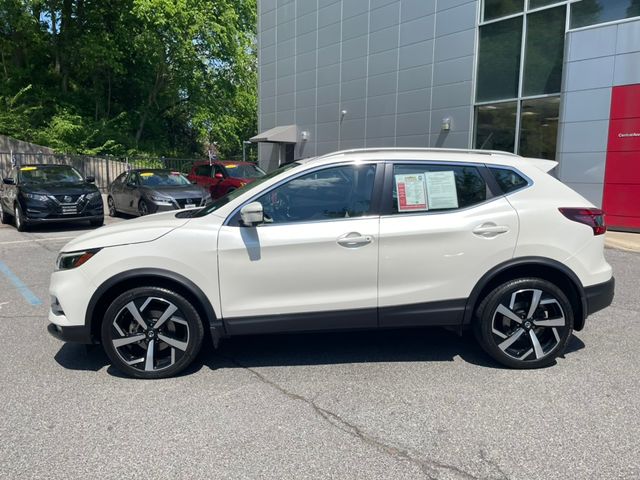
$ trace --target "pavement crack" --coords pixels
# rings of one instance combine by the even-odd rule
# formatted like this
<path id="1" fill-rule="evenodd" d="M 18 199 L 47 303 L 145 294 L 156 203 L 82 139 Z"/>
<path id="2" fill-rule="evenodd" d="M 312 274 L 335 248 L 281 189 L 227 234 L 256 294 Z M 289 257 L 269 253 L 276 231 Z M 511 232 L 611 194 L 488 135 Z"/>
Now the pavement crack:
<path id="1" fill-rule="evenodd" d="M 337 414 L 316 404 L 315 401 L 290 391 L 254 369 L 243 364 L 233 358 L 218 354 L 222 358 L 247 371 L 257 378 L 263 383 L 273 388 L 290 399 L 303 402 L 310 406 L 318 417 L 335 428 L 354 437 L 363 443 L 372 447 L 397 460 L 406 461 L 418 467 L 429 480 L 438 480 L 443 472 L 453 473 L 465 480 L 480 480 L 480 478 L 455 466 L 434 460 L 422 458 L 410 449 L 397 447 L 388 443 L 365 432 L 359 427 L 343 418 Z M 500 480 L 508 478 L 505 476 Z"/>
<path id="2" fill-rule="evenodd" d="M 500 474 L 499 480 L 510 480 L 508 475 L 500 466 L 496 461 L 491 459 L 486 451 L 480 448 L 480 457 L 484 462 L 495 470 Z"/>

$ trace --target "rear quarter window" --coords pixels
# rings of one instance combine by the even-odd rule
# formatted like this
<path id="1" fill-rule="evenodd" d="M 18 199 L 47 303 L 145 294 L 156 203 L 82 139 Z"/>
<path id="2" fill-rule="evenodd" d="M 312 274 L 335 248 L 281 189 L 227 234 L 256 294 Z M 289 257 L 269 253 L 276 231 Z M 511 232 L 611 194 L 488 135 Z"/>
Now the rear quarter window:
<path id="1" fill-rule="evenodd" d="M 528 182 L 525 178 L 515 171 L 510 169 L 491 167 L 489 168 L 500 188 L 504 194 L 510 193 L 521 189 L 527 186 Z"/>

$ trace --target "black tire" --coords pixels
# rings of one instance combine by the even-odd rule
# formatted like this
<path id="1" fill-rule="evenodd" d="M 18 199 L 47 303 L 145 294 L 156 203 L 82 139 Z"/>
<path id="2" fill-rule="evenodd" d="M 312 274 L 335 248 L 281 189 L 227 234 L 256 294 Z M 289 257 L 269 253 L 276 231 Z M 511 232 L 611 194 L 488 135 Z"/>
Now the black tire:
<path id="1" fill-rule="evenodd" d="M 140 216 L 144 216 L 149 214 L 149 209 L 147 204 L 145 200 L 141 199 L 139 202 L 138 207 L 138 212 Z"/>
<path id="2" fill-rule="evenodd" d="M 574 322 L 574 316 L 571 304 L 563 291 L 554 284 L 546 280 L 535 278 L 523 278 L 506 282 L 489 293 L 477 308 L 474 329 L 477 339 L 484 350 L 498 362 L 510 368 L 525 369 L 541 368 L 553 364 L 558 356 L 562 355 L 572 334 Z"/>
<path id="3" fill-rule="evenodd" d="M 93 227 L 99 227 L 104 225 L 104 217 L 102 217 L 102 218 L 90 220 L 90 226 Z"/>
<path id="4" fill-rule="evenodd" d="M 5 212 L 3 207 L 1 205 L 0 208 L 0 223 L 3 224 L 9 224 L 11 220 L 11 215 Z"/>
<path id="5" fill-rule="evenodd" d="M 168 289 L 157 287 L 140 287 L 129 290 L 117 297 L 107 309 L 101 327 L 102 345 L 113 366 L 128 376 L 143 379 L 156 379 L 174 376 L 189 366 L 200 351 L 204 335 L 204 328 L 198 312 L 184 297 Z M 136 311 L 143 323 L 137 322 L 134 311 Z M 163 321 L 163 315 L 168 317 Z"/>
<path id="6" fill-rule="evenodd" d="M 118 217 L 119 213 L 116 208 L 115 205 L 114 198 L 113 200 L 112 196 L 108 196 L 107 201 L 107 205 L 109 212 L 109 216 L 114 217 Z"/>
<path id="7" fill-rule="evenodd" d="M 16 202 L 14 209 L 14 220 L 16 228 L 19 232 L 23 232 L 28 229 L 28 225 L 21 207 L 19 203 L 20 202 Z"/>

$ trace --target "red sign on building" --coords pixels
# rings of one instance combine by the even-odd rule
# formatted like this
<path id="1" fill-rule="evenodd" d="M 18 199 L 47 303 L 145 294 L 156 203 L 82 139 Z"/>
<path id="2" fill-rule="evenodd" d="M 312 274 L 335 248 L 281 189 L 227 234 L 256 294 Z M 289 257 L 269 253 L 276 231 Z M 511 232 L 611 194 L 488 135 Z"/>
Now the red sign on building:
<path id="1" fill-rule="evenodd" d="M 640 84 L 633 85 L 613 87 L 611 109 L 603 203 L 603 207 L 608 225 L 625 229 L 640 231 Z"/>

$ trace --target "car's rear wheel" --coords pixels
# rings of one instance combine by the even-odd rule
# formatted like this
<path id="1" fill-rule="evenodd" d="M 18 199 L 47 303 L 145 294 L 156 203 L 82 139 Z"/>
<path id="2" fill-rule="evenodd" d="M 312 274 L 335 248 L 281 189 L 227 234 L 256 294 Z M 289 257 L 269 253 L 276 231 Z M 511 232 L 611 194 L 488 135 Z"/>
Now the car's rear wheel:
<path id="1" fill-rule="evenodd" d="M 149 214 L 149 209 L 147 204 L 145 200 L 143 199 L 142 198 L 139 202 L 138 207 L 138 211 L 140 216 L 144 216 Z"/>
<path id="2" fill-rule="evenodd" d="M 177 374 L 186 368 L 193 360 L 201 348 L 204 332 L 203 324 L 196 310 L 184 297 L 168 289 L 156 287 L 139 287 L 123 293 L 114 300 L 105 313 L 101 330 L 103 347 L 114 367 L 130 376 L 145 379 L 153 379 L 169 377 Z"/>
<path id="3" fill-rule="evenodd" d="M 27 223 L 20 204 L 17 201 L 14 208 L 14 218 L 16 229 L 20 232 L 24 232 L 27 228 Z"/>
<path id="4" fill-rule="evenodd" d="M 573 310 L 567 296 L 554 284 L 546 280 L 534 278 L 525 278 L 510 281 L 496 288 L 482 301 L 477 310 L 475 332 L 480 344 L 486 352 L 503 365 L 513 368 L 527 369 L 544 367 L 554 363 L 555 359 L 564 352 L 573 330 L 574 318 Z"/>
<path id="5" fill-rule="evenodd" d="M 116 208 L 114 199 L 110 196 L 109 196 L 107 200 L 107 204 L 109 212 L 110 217 L 116 217 L 118 216 L 118 212 Z"/>

